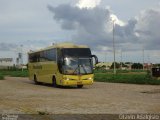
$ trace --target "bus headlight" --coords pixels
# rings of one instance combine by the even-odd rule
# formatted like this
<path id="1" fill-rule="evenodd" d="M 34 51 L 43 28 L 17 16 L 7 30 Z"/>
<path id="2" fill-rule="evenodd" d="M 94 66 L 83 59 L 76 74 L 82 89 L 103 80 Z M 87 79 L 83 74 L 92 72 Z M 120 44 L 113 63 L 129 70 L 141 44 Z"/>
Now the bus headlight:
<path id="1" fill-rule="evenodd" d="M 89 77 L 91 78 L 81 79 L 84 80 L 93 80 L 93 77 Z"/>

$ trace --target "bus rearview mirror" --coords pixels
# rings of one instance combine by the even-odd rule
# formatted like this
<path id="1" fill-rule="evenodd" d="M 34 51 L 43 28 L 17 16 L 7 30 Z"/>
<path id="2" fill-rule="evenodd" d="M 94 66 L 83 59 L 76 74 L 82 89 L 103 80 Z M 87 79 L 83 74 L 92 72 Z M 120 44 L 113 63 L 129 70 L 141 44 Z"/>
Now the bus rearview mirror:
<path id="1" fill-rule="evenodd" d="M 98 64 L 98 57 L 95 55 L 91 55 L 91 57 L 95 59 L 95 64 Z"/>

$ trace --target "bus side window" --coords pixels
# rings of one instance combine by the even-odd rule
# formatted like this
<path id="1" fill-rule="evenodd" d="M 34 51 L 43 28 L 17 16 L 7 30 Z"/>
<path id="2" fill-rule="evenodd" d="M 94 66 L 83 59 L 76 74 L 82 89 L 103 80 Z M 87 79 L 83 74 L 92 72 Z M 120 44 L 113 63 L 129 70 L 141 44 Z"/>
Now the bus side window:
<path id="1" fill-rule="evenodd" d="M 32 53 L 34 54 L 30 54 L 29 57 L 29 61 L 32 62 L 39 62 L 40 60 L 40 53 Z"/>
<path id="2" fill-rule="evenodd" d="M 44 56 L 44 52 L 42 52 L 44 51 L 40 52 L 40 62 L 45 62 L 46 61 Z"/>
<path id="3" fill-rule="evenodd" d="M 56 61 L 56 53 L 55 49 L 52 49 L 47 51 L 48 52 L 47 57 L 49 61 Z"/>

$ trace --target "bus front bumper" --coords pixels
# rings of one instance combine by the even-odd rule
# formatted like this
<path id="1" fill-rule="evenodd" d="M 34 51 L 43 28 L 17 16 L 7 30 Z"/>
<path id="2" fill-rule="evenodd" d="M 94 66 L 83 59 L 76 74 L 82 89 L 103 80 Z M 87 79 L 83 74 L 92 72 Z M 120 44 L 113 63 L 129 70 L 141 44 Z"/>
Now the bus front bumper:
<path id="1" fill-rule="evenodd" d="M 64 76 L 62 82 L 61 80 L 61 84 L 64 86 L 77 85 L 92 85 L 93 83 L 93 74 L 91 75 L 77 76 L 66 75 Z"/>

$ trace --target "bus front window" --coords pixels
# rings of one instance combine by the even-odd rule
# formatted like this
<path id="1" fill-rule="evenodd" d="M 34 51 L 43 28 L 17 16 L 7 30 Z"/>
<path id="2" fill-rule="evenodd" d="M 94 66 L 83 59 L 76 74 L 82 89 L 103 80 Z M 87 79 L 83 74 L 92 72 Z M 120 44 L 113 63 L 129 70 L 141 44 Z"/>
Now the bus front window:
<path id="1" fill-rule="evenodd" d="M 92 67 L 93 69 L 92 64 L 92 60 L 89 58 L 66 58 L 65 57 L 64 62 L 63 68 L 64 74 L 72 74 L 70 75 L 77 74 L 91 74 L 92 72 Z"/>

